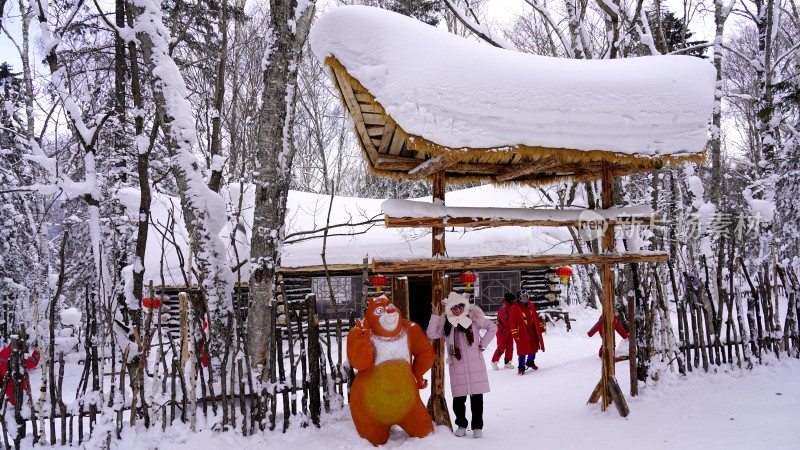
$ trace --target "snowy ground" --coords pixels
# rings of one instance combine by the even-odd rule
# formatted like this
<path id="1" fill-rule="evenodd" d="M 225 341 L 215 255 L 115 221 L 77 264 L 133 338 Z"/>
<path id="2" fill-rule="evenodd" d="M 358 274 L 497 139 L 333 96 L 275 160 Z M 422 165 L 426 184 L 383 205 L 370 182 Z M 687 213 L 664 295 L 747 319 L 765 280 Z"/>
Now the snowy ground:
<path id="1" fill-rule="evenodd" d="M 422 439 L 410 439 L 399 429 L 394 431 L 385 448 L 420 449 L 439 449 L 454 445 L 461 449 L 494 448 L 498 449 L 541 448 L 585 449 L 610 446 L 622 446 L 630 448 L 710 449 L 800 449 L 800 429 L 797 425 L 797 413 L 800 408 L 800 360 L 786 358 L 746 371 L 737 369 L 710 374 L 693 373 L 686 377 L 665 373 L 658 383 L 641 388 L 639 397 L 626 396 L 632 413 L 626 418 L 620 417 L 613 406 L 603 413 L 598 405 L 587 405 L 586 400 L 600 377 L 599 337 L 588 338 L 584 332 L 596 321 L 596 313 L 576 310 L 577 319 L 570 334 L 562 327 L 549 329 L 545 339 L 548 351 L 537 357 L 539 371 L 518 376 L 515 370 L 489 371 L 493 391 L 485 396 L 484 436 L 482 440 L 473 439 L 470 432 L 463 438 L 456 438 L 444 427 L 437 428 L 435 435 Z M 153 430 L 125 429 L 122 441 L 112 441 L 112 446 L 125 449 L 176 448 L 213 449 L 256 448 L 294 449 L 369 449 L 371 445 L 357 436 L 347 409 L 325 416 L 322 429 L 303 429 L 295 425 L 286 433 L 268 432 L 245 438 L 236 433 L 189 432 L 188 427 L 174 425 L 165 436 Z M 627 361 L 617 365 L 617 376 L 624 393 L 629 391 Z"/>
<path id="2" fill-rule="evenodd" d="M 456 439 L 447 428 L 439 427 L 434 435 L 424 439 L 410 439 L 400 429 L 394 430 L 386 448 L 419 449 L 439 449 L 458 444 L 458 450 L 490 447 L 498 449 L 537 448 L 586 449 L 616 446 L 649 449 L 796 449 L 800 448 L 800 429 L 797 425 L 797 414 L 800 408 L 800 361 L 788 357 L 744 372 L 738 369 L 711 374 L 690 374 L 687 378 L 665 372 L 657 384 L 641 386 L 639 397 L 629 397 L 628 362 L 617 363 L 617 377 L 629 403 L 631 414 L 622 419 L 613 406 L 601 413 L 599 405 L 587 405 L 586 401 L 599 378 L 598 337 L 588 338 L 585 333 L 596 320 L 596 313 L 579 309 L 572 313 L 578 317 L 570 334 L 561 327 L 550 327 L 545 338 L 547 351 L 536 358 L 541 370 L 518 377 L 515 370 L 489 371 L 492 392 L 485 395 L 484 438 L 478 441 L 470 436 Z M 301 428 L 296 424 L 286 433 L 268 432 L 245 438 L 235 432 L 221 433 L 210 431 L 191 433 L 186 426 L 174 425 L 165 435 L 156 430 L 124 429 L 122 441 L 112 440 L 112 447 L 123 449 L 236 449 L 240 448 L 311 449 L 369 449 L 372 445 L 358 437 L 347 409 L 323 416 L 323 428 Z M 487 366 L 491 354 L 486 351 Z"/>

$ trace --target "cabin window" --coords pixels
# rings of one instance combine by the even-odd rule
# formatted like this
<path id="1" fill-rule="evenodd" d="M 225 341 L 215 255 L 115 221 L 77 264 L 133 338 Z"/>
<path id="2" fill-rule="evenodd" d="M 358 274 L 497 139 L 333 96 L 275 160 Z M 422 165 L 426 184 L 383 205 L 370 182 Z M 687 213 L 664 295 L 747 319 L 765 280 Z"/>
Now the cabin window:
<path id="1" fill-rule="evenodd" d="M 489 272 L 481 272 L 478 274 L 479 278 L 479 295 L 475 302 L 487 313 L 496 313 L 504 299 L 504 294 L 508 292 L 514 293 L 518 290 L 520 283 L 520 275 L 519 271 L 493 271 Z"/>
<path id="2" fill-rule="evenodd" d="M 361 287 L 361 277 L 331 277 L 331 283 L 333 290 L 333 295 L 336 300 L 339 314 L 342 319 L 347 319 L 350 315 L 351 311 L 355 312 L 355 317 L 360 317 L 361 313 L 360 303 Z M 335 318 L 334 309 L 332 304 L 327 281 L 325 277 L 314 277 L 312 280 L 312 292 L 316 295 L 318 312 L 322 318 Z"/>

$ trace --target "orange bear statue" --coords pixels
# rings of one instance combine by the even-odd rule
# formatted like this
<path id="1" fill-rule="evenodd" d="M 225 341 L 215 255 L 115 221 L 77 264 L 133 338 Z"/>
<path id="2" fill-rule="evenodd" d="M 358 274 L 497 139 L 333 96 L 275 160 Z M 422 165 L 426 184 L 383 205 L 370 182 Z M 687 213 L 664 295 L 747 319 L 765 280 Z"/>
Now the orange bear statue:
<path id="1" fill-rule="evenodd" d="M 357 432 L 375 446 L 388 442 L 391 425 L 397 424 L 412 437 L 425 437 L 434 431 L 432 421 L 419 395 L 419 390 L 427 387 L 427 380 L 422 377 L 433 365 L 435 353 L 424 331 L 416 323 L 403 319 L 398 309 L 384 296 L 369 300 L 364 319 L 348 333 L 347 354 L 350 364 L 357 372 L 351 388 L 350 409 Z"/>

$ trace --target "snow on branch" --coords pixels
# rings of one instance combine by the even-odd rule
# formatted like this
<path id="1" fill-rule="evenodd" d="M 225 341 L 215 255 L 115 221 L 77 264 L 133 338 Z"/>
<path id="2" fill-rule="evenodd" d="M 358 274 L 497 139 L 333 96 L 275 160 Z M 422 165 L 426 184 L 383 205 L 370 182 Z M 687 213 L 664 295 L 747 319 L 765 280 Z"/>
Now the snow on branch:
<path id="1" fill-rule="evenodd" d="M 494 35 L 491 31 L 481 25 L 476 21 L 470 20 L 463 11 L 450 0 L 444 0 L 446 5 L 461 23 L 465 26 L 472 32 L 485 41 L 496 47 L 514 51 L 518 51 L 514 46 L 498 36 Z"/>
<path id="2" fill-rule="evenodd" d="M 558 36 L 561 43 L 564 47 L 567 53 L 567 54 L 571 54 L 570 49 L 569 41 L 563 33 L 558 27 L 556 22 L 553 18 L 548 8 L 537 0 L 525 0 L 528 4 L 534 8 L 545 20 L 550 26 L 553 30 Z"/>

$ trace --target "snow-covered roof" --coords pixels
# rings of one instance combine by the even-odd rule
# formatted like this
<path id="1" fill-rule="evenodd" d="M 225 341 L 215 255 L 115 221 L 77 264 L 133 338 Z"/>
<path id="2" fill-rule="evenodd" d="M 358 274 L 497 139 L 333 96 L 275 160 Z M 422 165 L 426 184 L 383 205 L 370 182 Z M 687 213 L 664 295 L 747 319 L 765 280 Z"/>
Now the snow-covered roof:
<path id="1" fill-rule="evenodd" d="M 432 256 L 430 230 L 389 229 L 379 223 L 373 226 L 340 227 L 332 229 L 326 245 L 326 260 L 329 265 L 361 265 L 365 256 L 371 260 L 373 256 L 414 259 Z M 570 254 L 570 238 L 566 229 L 527 227 L 503 227 L 490 229 L 449 231 L 446 236 L 448 255 L 454 257 L 505 255 Z M 185 259 L 188 253 L 187 236 L 178 199 L 162 195 L 154 195 L 151 210 L 152 221 L 159 226 L 150 226 L 145 263 L 145 280 L 153 280 L 156 285 L 161 284 L 161 272 L 166 286 L 184 285 L 178 254 L 178 248 Z M 282 266 L 289 268 L 321 266 L 322 239 L 298 240 L 297 232 L 318 229 L 325 225 L 331 196 L 290 190 L 287 205 L 287 243 L 282 250 Z M 249 261 L 255 186 L 234 184 L 223 188 L 221 193 L 228 206 L 228 223 L 220 233 L 225 243 L 231 268 L 243 262 L 240 271 L 242 282 L 249 281 Z M 522 208 L 548 204 L 540 190 L 525 186 L 501 187 L 488 185 L 447 193 L 447 203 L 454 206 Z M 335 196 L 330 222 L 333 225 L 382 217 L 381 205 L 385 200 Z M 132 219 L 138 216 L 139 191 L 131 188 L 122 190 L 120 197 Z M 162 248 L 162 232 L 170 214 L 175 218 L 175 244 L 166 241 Z M 237 222 L 234 215 L 242 193 L 243 215 Z M 422 203 L 432 202 L 429 197 L 417 200 Z"/>
<path id="2" fill-rule="evenodd" d="M 373 7 L 341 6 L 319 17 L 311 30 L 310 41 L 314 54 L 332 68 L 333 76 L 354 119 L 356 130 L 375 170 L 411 170 L 411 165 L 398 169 L 404 156 L 421 160 L 440 154 L 461 152 L 465 157 L 461 162 L 506 164 L 535 156 L 569 162 L 594 162 L 604 159 L 620 164 L 630 159 L 697 158 L 708 138 L 708 123 L 713 107 L 715 72 L 710 61 L 688 56 L 654 56 L 609 60 L 581 60 L 547 57 L 510 51 L 469 40 L 402 15 Z M 561 176 L 580 173 L 580 169 L 562 170 Z M 455 175 L 466 173 L 464 168 L 452 168 Z M 379 129 L 378 116 L 383 116 L 385 127 Z M 473 151 L 483 152 L 483 159 Z"/>

